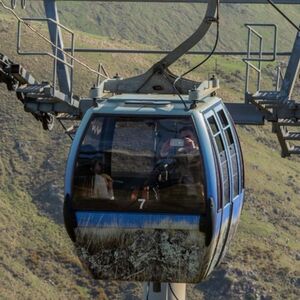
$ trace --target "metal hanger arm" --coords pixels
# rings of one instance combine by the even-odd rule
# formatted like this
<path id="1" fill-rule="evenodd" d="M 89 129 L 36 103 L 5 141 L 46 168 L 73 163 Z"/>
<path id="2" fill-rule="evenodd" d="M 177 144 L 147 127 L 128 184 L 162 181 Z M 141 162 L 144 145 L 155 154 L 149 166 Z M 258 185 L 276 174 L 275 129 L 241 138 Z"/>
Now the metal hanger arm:
<path id="1" fill-rule="evenodd" d="M 165 69 L 167 68 L 192 48 L 205 36 L 209 29 L 212 23 L 216 21 L 215 17 L 218 0 L 212 0 L 207 2 L 208 4 L 205 16 L 201 24 L 195 32 L 187 39 L 177 47 L 171 52 L 165 56 L 162 60 L 155 64 L 154 69 L 161 68 Z"/>

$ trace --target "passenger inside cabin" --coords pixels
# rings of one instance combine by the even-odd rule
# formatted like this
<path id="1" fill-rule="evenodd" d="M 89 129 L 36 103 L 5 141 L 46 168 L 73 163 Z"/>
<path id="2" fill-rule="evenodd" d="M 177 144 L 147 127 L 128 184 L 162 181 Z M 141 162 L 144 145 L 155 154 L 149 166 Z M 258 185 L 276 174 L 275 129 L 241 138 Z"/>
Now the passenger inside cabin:
<path id="1" fill-rule="evenodd" d="M 100 161 L 96 160 L 93 165 L 93 170 L 94 176 L 92 188 L 92 192 L 93 198 L 100 199 L 110 200 L 114 200 L 113 185 L 113 181 L 111 177 L 107 174 L 104 173 L 103 165 Z"/>
<path id="2" fill-rule="evenodd" d="M 158 171 L 157 182 L 157 189 L 160 201 L 168 205 L 173 205 L 177 207 L 179 212 L 182 206 L 183 207 L 191 209 L 197 207 L 201 212 L 205 212 L 204 187 L 203 168 L 199 145 L 196 133 L 192 126 L 187 125 L 180 128 L 177 132 L 173 132 L 173 136 L 165 138 L 159 151 L 159 160 L 156 168 Z"/>
<path id="3" fill-rule="evenodd" d="M 197 153 L 199 149 L 196 137 L 195 136 L 193 129 L 189 127 L 183 127 L 180 131 L 180 138 L 184 141 L 184 145 L 183 147 L 178 150 L 183 152 L 189 154 L 193 153 Z"/>
<path id="4" fill-rule="evenodd" d="M 196 153 L 199 149 L 196 137 L 195 136 L 194 131 L 191 127 L 187 126 L 182 128 L 179 132 L 179 138 L 173 138 L 169 139 L 165 142 L 163 144 L 161 148 L 160 153 L 161 158 L 171 157 L 172 156 L 176 155 L 177 153 L 188 154 Z"/>
<path id="5" fill-rule="evenodd" d="M 162 146 L 159 153 L 162 161 L 165 167 L 164 171 L 159 174 L 157 178 L 161 186 L 168 186 L 176 185 L 176 193 L 178 196 L 180 185 L 185 195 L 198 198 L 200 193 L 201 197 L 204 195 L 202 170 L 202 166 L 198 144 L 194 129 L 190 126 L 183 126 L 178 133 L 178 137 L 170 138 L 165 141 Z"/>

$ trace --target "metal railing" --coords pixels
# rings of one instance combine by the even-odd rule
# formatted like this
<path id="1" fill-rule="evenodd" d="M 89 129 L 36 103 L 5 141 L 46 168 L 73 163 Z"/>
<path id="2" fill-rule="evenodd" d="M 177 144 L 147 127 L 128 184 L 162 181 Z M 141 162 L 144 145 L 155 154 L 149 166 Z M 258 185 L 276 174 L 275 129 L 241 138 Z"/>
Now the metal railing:
<path id="1" fill-rule="evenodd" d="M 287 67 L 287 64 L 283 62 L 279 62 L 277 66 L 276 67 L 276 91 L 278 91 L 279 92 L 281 88 L 283 80 L 284 80 L 284 74 L 283 70 L 285 71 Z"/>
<path id="2" fill-rule="evenodd" d="M 246 70 L 245 91 L 245 95 L 249 95 L 249 85 L 250 69 L 254 70 L 257 74 L 256 91 L 260 91 L 261 84 L 262 68 L 262 62 L 272 62 L 276 60 L 277 54 L 277 26 L 274 24 L 244 24 L 248 29 L 247 53 L 247 57 L 242 60 L 246 63 Z M 258 27 L 264 28 L 265 27 L 269 27 L 273 28 L 273 49 L 271 58 L 266 58 L 263 54 L 263 36 L 253 28 Z M 259 45 L 259 49 L 255 53 L 251 51 L 252 47 L 252 40 L 253 36 L 258 38 Z M 252 63 L 257 62 L 258 64 L 257 66 Z M 247 103 L 247 97 L 245 97 L 246 101 Z"/>
<path id="3" fill-rule="evenodd" d="M 70 70 L 70 98 L 73 94 L 73 89 L 74 67 L 74 60 L 75 36 L 74 32 L 69 29 L 65 26 L 54 20 L 49 18 L 22 18 L 22 21 L 18 20 L 17 43 L 17 53 L 21 55 L 33 55 L 48 56 L 53 58 L 53 87 L 56 91 L 57 79 L 57 68 L 58 62 L 60 62 L 67 66 Z M 52 23 L 56 25 L 55 38 L 55 43 L 52 43 L 49 39 L 48 42 L 53 48 L 53 52 L 41 51 L 26 51 L 22 50 L 21 44 L 22 38 L 21 40 L 22 34 L 22 26 L 23 22 L 48 22 Z M 70 58 L 70 62 L 67 61 L 67 59 L 63 59 L 58 56 L 58 52 L 64 52 L 64 50 L 58 46 L 59 38 L 59 28 L 61 28 L 70 34 L 71 38 L 71 47 L 69 48 L 71 53 Z"/>

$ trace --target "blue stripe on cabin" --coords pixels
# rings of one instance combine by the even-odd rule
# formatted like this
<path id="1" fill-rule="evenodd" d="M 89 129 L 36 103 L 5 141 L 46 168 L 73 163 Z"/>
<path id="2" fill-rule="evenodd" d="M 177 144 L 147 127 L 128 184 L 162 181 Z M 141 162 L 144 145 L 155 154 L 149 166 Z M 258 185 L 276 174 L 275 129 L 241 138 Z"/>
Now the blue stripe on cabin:
<path id="1" fill-rule="evenodd" d="M 111 212 L 76 212 L 77 223 L 79 227 L 87 227 L 110 228 L 131 228 L 168 229 L 199 230 L 200 215 L 177 215 L 153 213 L 145 213 Z"/>

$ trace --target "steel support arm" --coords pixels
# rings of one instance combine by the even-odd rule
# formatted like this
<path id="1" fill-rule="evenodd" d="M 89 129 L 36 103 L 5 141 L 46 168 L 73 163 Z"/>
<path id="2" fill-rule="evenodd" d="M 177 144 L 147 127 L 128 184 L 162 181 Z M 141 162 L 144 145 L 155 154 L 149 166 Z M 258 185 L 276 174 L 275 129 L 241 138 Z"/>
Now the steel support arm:
<path id="1" fill-rule="evenodd" d="M 297 75 L 299 74 L 300 66 L 300 32 L 298 32 L 295 41 L 292 52 L 292 54 L 290 57 L 286 72 L 283 81 L 280 95 L 283 101 L 286 100 L 290 100 L 293 92 L 295 83 L 297 79 Z"/>
<path id="2" fill-rule="evenodd" d="M 118 93 L 149 93 L 158 92 L 164 94 L 175 93 L 173 84 L 177 78 L 177 76 L 171 73 L 167 68 L 175 62 L 199 42 L 200 42 L 208 31 L 215 20 L 218 1 L 216 0 L 212 0 L 208 2 L 205 16 L 202 22 L 196 31 L 176 48 L 155 64 L 145 73 L 141 75 L 123 80 L 111 80 L 106 82 L 104 88 L 107 91 Z M 180 93 L 187 94 L 189 89 L 193 89 L 194 85 L 198 87 L 199 83 L 184 79 L 177 80 L 177 89 Z"/>
<path id="3" fill-rule="evenodd" d="M 171 52 L 160 61 L 157 63 L 155 67 L 158 67 L 163 66 L 164 69 L 168 68 L 171 65 L 192 48 L 205 36 L 209 29 L 212 23 L 217 20 L 214 19 L 215 17 L 217 6 L 218 1 L 216 0 L 212 0 L 208 2 L 208 4 L 205 16 L 201 24 L 195 32 L 187 39 Z"/>
<path id="4" fill-rule="evenodd" d="M 57 68 L 57 75 L 59 86 L 61 91 L 67 95 L 70 95 L 71 89 L 71 85 L 70 76 L 68 68 L 63 62 L 57 61 Z M 59 48 L 63 49 L 64 47 L 63 43 L 63 39 L 60 27 L 53 23 L 48 21 L 48 25 L 51 42 Z M 55 0 L 44 0 L 45 13 L 47 18 L 55 20 L 57 22 L 59 22 L 58 12 Z M 62 51 L 57 50 L 57 57 L 63 61 L 66 61 L 66 57 Z M 55 53 L 55 48 L 53 48 L 53 53 Z"/>

